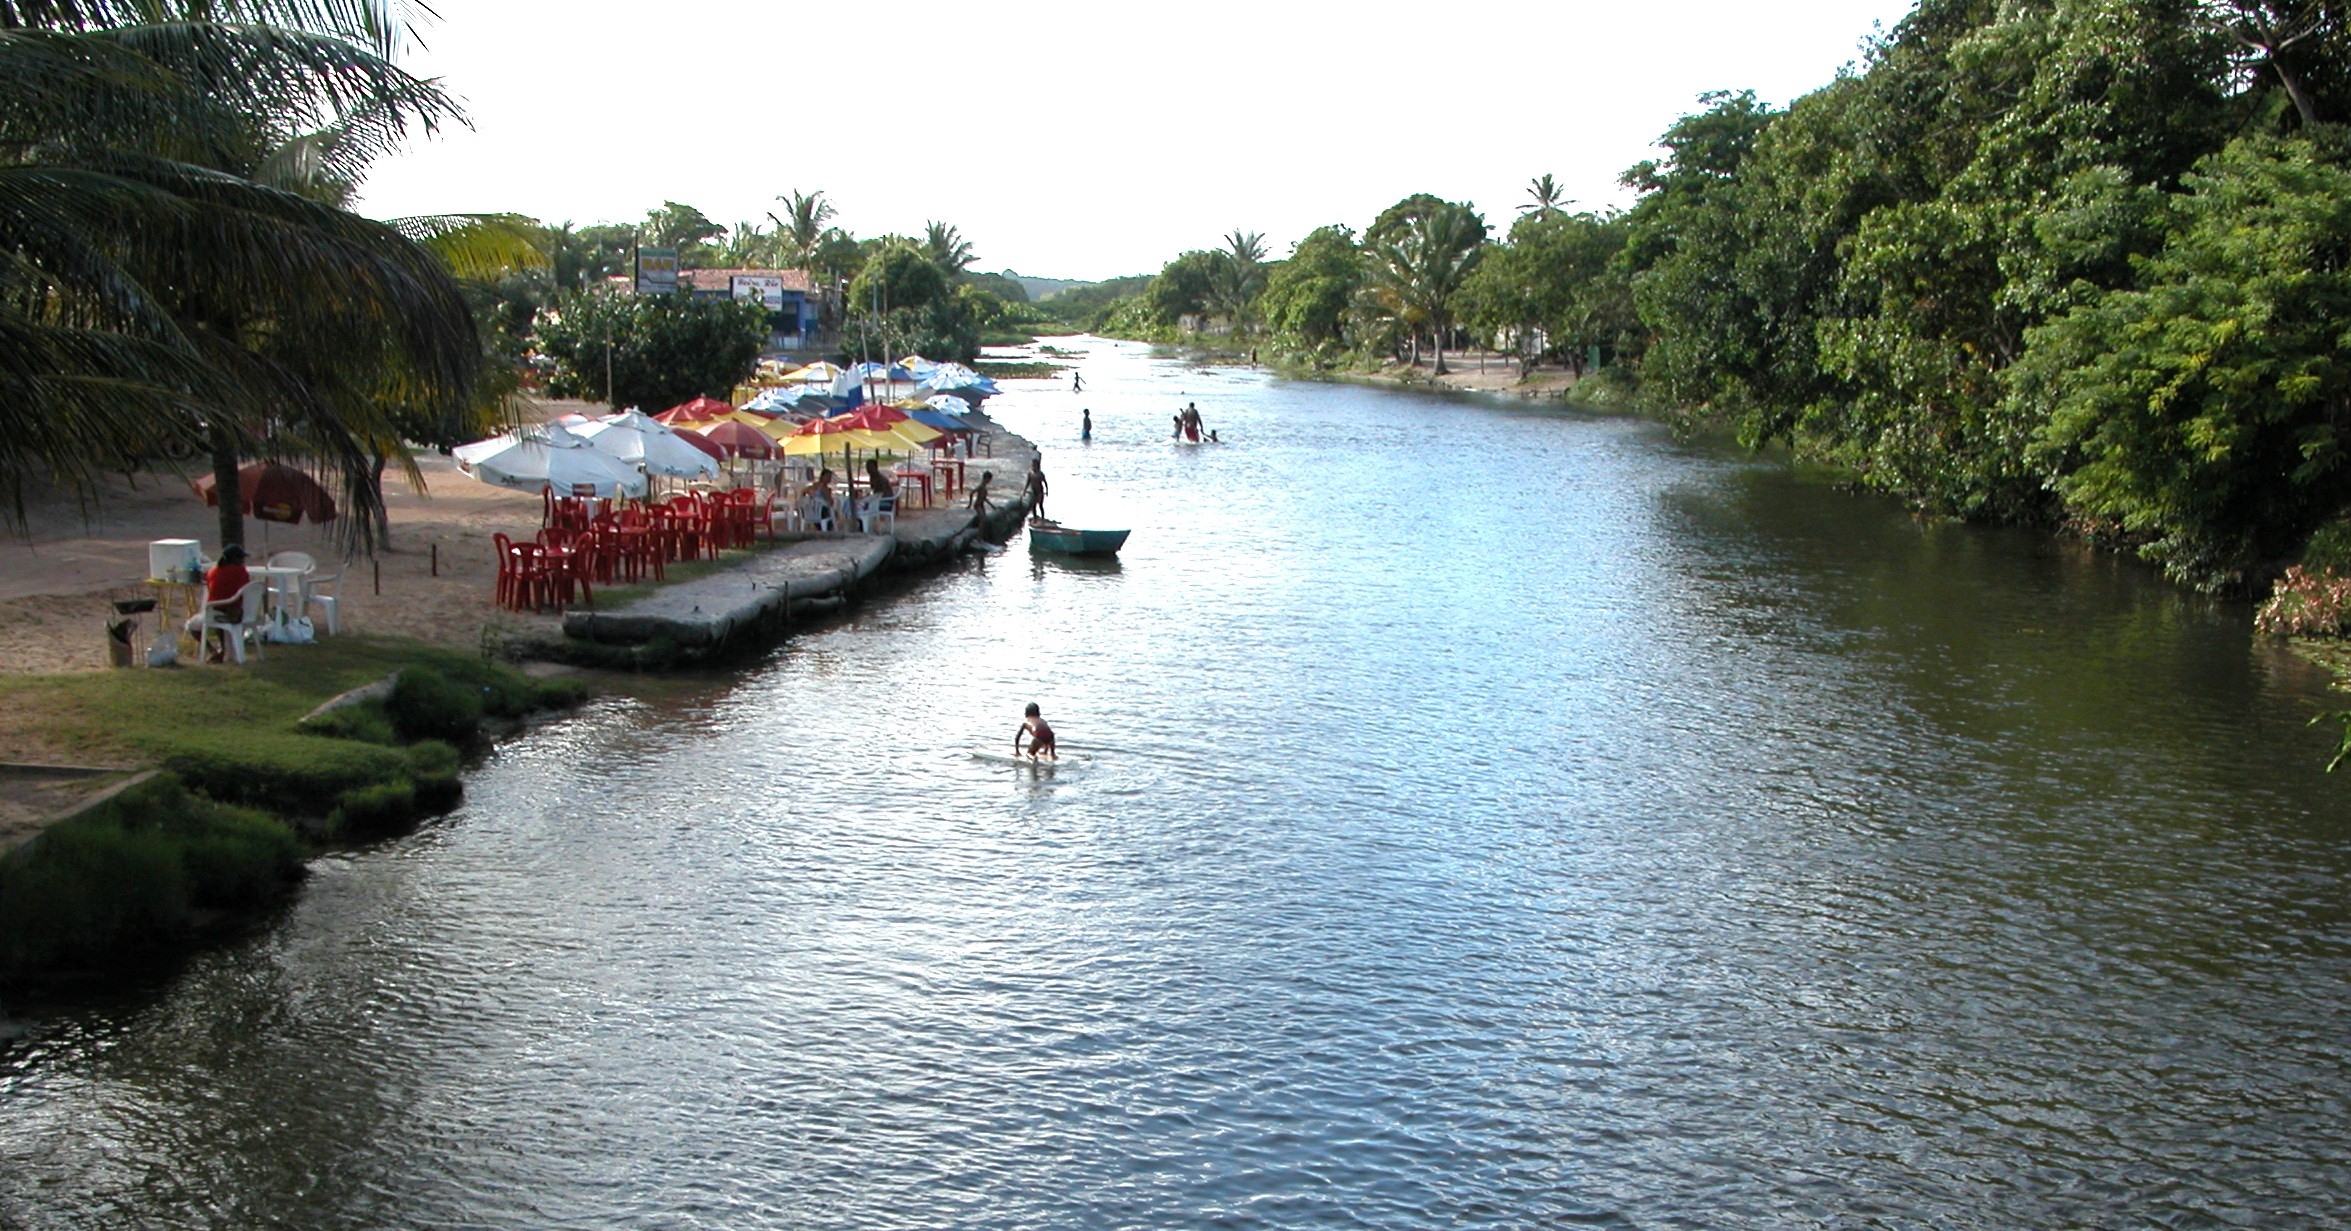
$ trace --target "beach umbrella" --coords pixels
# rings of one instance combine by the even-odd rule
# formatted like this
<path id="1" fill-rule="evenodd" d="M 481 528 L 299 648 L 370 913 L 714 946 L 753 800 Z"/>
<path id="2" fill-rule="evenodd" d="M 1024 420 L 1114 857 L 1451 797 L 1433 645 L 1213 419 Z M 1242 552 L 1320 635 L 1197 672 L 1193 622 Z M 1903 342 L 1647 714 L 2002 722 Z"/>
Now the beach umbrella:
<path id="1" fill-rule="evenodd" d="M 917 407 L 906 410 L 909 420 L 946 432 L 966 432 L 974 430 L 969 424 L 948 413 L 926 407 Z"/>
<path id="2" fill-rule="evenodd" d="M 255 462 L 244 465 L 238 470 L 240 508 L 259 520 L 298 524 L 305 520 L 315 523 L 336 519 L 337 509 L 333 498 L 313 476 L 297 468 L 274 462 Z M 218 506 L 219 500 L 215 476 L 206 473 L 191 484 L 208 506 Z"/>
<path id="3" fill-rule="evenodd" d="M 797 400 L 798 392 L 788 390 L 783 386 L 774 386 L 761 390 L 740 409 L 758 413 L 775 413 L 788 408 Z"/>
<path id="4" fill-rule="evenodd" d="M 729 413 L 734 409 L 730 403 L 705 396 L 700 396 L 672 407 L 651 418 L 662 424 L 671 426 L 688 425 L 709 421 Z"/>
<path id="5" fill-rule="evenodd" d="M 701 430 L 699 434 L 703 439 L 716 445 L 728 458 L 741 457 L 765 459 L 775 456 L 776 443 L 760 430 L 745 423 L 729 420 L 714 424 Z"/>
<path id="6" fill-rule="evenodd" d="M 898 437 L 911 446 L 918 448 L 923 447 L 943 434 L 942 430 L 914 421 L 907 411 L 888 406 L 875 405 L 865 407 L 845 420 L 851 425 Z"/>
<path id="7" fill-rule="evenodd" d="M 805 385 L 818 385 L 829 386 L 843 374 L 843 369 L 828 362 L 820 361 L 785 374 L 781 379 L 787 382 Z"/>
<path id="8" fill-rule="evenodd" d="M 574 432 L 594 449 L 642 467 L 648 474 L 684 478 L 711 477 L 720 469 L 711 456 L 680 439 L 680 433 L 639 411 L 632 410 L 605 417 Z"/>
<path id="9" fill-rule="evenodd" d="M 952 415 L 961 415 L 970 413 L 973 408 L 971 403 L 963 398 L 948 394 L 938 394 L 922 399 L 922 404 L 940 412 Z"/>
<path id="10" fill-rule="evenodd" d="M 451 452 L 462 472 L 482 482 L 522 491 L 572 493 L 585 486 L 601 497 L 645 495 L 647 478 L 634 466 L 610 454 L 590 447 L 585 440 L 558 425 L 546 425 L 459 446 Z"/>

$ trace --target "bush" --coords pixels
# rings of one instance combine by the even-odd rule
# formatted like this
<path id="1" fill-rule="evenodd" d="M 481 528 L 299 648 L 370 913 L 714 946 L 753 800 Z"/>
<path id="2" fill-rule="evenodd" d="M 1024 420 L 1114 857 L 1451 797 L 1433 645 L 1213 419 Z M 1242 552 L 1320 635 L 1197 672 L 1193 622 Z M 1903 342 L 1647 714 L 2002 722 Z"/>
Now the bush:
<path id="1" fill-rule="evenodd" d="M 439 673 L 418 667 L 403 671 L 384 708 L 395 731 L 406 741 L 436 739 L 458 744 L 468 743 L 478 736 L 484 709 L 484 691 L 451 681 Z"/>
<path id="2" fill-rule="evenodd" d="M 162 767 L 176 774 L 189 788 L 220 801 L 287 816 L 316 816 L 326 803 L 355 788 L 402 776 L 407 766 L 403 752 L 395 748 L 287 732 L 281 733 L 233 727 L 189 737 L 162 757 Z"/>
<path id="3" fill-rule="evenodd" d="M 425 741 L 408 748 L 411 777 L 415 791 L 415 804 L 419 815 L 435 815 L 453 809 L 462 800 L 463 784 L 459 776 L 460 754 L 455 747 L 440 741 Z"/>
<path id="4" fill-rule="evenodd" d="M 184 936 L 191 927 L 191 910 L 248 907 L 271 901 L 301 876 L 302 845 L 288 827 L 256 812 L 206 801 L 166 773 L 130 790 L 93 813 L 57 824 L 0 860 L 0 976 L 128 957 Z"/>
<path id="5" fill-rule="evenodd" d="M 339 838 L 360 838 L 384 834 L 412 823 L 418 816 L 415 784 L 406 777 L 392 781 L 361 787 L 345 793 L 327 817 L 327 832 Z"/>
<path id="6" fill-rule="evenodd" d="M 2351 619 L 2351 578 L 2323 568 L 2315 571 L 2296 566 L 2288 568 L 2272 593 L 2256 612 L 2256 627 L 2262 632 L 2285 635 L 2341 635 Z"/>
<path id="7" fill-rule="evenodd" d="M 310 734 L 387 746 L 399 743 L 397 733 L 381 704 L 363 703 L 344 706 L 302 724 L 302 730 Z"/>

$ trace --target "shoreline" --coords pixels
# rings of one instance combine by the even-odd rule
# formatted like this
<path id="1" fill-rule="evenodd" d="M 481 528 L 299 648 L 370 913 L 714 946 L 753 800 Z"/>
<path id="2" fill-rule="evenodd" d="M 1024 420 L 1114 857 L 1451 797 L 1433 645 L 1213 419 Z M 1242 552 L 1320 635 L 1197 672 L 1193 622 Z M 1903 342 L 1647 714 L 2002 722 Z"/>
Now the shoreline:
<path id="1" fill-rule="evenodd" d="M 380 841 L 459 804 L 465 765 L 539 715 L 575 706 L 591 692 L 572 676 L 578 666 L 657 672 L 758 651 L 853 602 L 876 579 L 944 570 L 976 539 L 1008 537 L 1028 512 L 1019 488 L 1036 446 L 985 419 L 992 449 L 968 469 L 992 474 L 1007 497 L 983 516 L 944 492 L 883 535 L 799 536 L 726 556 L 700 575 L 655 586 L 614 606 L 549 615 L 506 611 L 493 603 L 491 533 L 533 534 L 540 519 L 540 498 L 465 481 L 434 516 L 415 516 L 415 502 L 396 502 L 393 532 L 408 547 L 393 569 L 366 568 L 342 588 L 344 632 L 309 645 L 270 646 L 250 666 L 106 667 L 99 642 L 108 598 L 147 596 L 145 538 L 203 537 L 213 512 L 160 476 L 125 481 L 121 506 L 82 513 L 84 535 L 54 515 L 31 518 L 19 549 L 0 558 L 0 609 L 40 612 L 4 641 L 9 669 L 0 673 L 0 891 L 0 985 L 108 985 L 110 974 L 194 949 L 231 924 L 274 910 L 297 890 L 306 863 L 332 848 Z M 186 881 L 164 893 L 126 896 L 112 869 L 141 843 Z M 298 532 L 273 547 L 315 551 L 316 535 Z M 748 610 L 723 608 L 712 596 L 759 596 Z M 26 670 L 27 645 L 51 662 L 63 669 Z M 194 854 L 242 842 L 239 860 Z M 87 936 L 115 938 L 94 953 Z"/>

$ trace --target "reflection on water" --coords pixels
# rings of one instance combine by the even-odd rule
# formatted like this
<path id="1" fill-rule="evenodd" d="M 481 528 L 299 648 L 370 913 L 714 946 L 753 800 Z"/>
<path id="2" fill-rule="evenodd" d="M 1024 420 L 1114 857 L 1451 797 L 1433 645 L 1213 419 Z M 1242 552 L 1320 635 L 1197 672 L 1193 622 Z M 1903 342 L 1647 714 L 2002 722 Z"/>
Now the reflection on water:
<path id="1" fill-rule="evenodd" d="M 1922 523 L 1779 469 L 1674 443 L 1644 425 L 1207 370 L 1089 343 L 1086 394 L 1020 389 L 991 411 L 1044 448 L 1058 518 L 1135 529 L 1118 561 L 989 554 L 868 604 L 745 669 L 609 700 L 503 748 L 474 777 L 465 809 L 398 843 L 325 861 L 285 920 L 133 1003 L 53 1014 L 0 1054 L 0 1226 L 610 1227 L 1269 1226 L 2328 1226 L 2346 1197 L 2347 812 L 2304 717 L 2325 695 L 2317 673 L 2249 640 L 2244 609 L 2166 590 L 2134 565 L 2027 535 Z M 1073 756 L 1058 768 L 989 762 L 1036 700 Z M 1166 416 L 1194 400 L 1228 445 L 1170 446 Z"/>

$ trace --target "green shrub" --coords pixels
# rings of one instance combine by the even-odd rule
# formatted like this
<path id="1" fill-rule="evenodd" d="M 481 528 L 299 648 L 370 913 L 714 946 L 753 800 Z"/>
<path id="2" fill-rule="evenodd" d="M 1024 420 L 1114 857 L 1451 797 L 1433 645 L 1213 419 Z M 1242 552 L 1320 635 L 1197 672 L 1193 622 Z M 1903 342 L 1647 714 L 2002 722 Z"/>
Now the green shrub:
<path id="1" fill-rule="evenodd" d="M 258 905 L 273 899 L 302 874 L 302 846 L 287 826 L 252 811 L 219 804 L 191 793 L 169 775 L 158 775 L 92 813 L 52 826 L 35 840 L 0 858 L 0 975 L 119 959 L 186 935 L 192 908 L 223 909 Z"/>
<path id="2" fill-rule="evenodd" d="M 439 739 L 462 745 L 478 737 L 484 710 L 485 687 L 470 687 L 425 668 L 413 668 L 403 671 L 384 708 L 394 728 L 403 740 Z"/>
<path id="3" fill-rule="evenodd" d="M 2304 568 L 2316 571 L 2328 571 L 2341 574 L 2351 574 L 2351 520 L 2338 520 L 2321 527 L 2311 538 L 2304 551 L 2300 562 Z"/>
<path id="4" fill-rule="evenodd" d="M 335 800 L 347 791 L 403 775 L 407 763 L 404 753 L 396 748 L 296 733 L 229 727 L 218 731 L 190 734 L 162 758 L 162 766 L 180 777 L 188 787 L 214 799 L 285 816 L 316 816 L 326 802 Z"/>
<path id="5" fill-rule="evenodd" d="M 342 707 L 303 723 L 301 729 L 309 734 L 388 746 L 399 743 L 399 739 L 390 718 L 380 703 L 362 703 Z"/>
<path id="6" fill-rule="evenodd" d="M 343 794 L 327 818 L 327 830 L 337 837 L 349 839 L 376 836 L 408 825 L 418 817 L 414 782 L 406 778 L 399 779 L 357 788 Z"/>
<path id="7" fill-rule="evenodd" d="M 416 807 L 420 815 L 435 815 L 453 809 L 462 799 L 463 785 L 459 775 L 460 755 L 456 748 L 442 741 L 425 741 L 408 748 L 411 779 L 414 785 Z"/>

